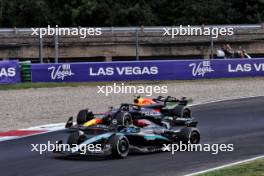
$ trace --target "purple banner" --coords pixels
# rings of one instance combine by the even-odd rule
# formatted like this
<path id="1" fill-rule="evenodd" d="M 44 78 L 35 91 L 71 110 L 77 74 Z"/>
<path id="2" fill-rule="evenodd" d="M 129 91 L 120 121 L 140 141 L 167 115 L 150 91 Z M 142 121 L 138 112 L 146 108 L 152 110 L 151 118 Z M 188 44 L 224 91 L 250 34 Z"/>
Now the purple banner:
<path id="1" fill-rule="evenodd" d="M 197 79 L 241 77 L 258 76 L 264 76 L 264 59 L 234 59 L 230 60 L 191 60 L 169 61 L 150 61 L 128 62 L 119 62 L 87 63 L 73 63 L 51 64 L 32 64 L 32 82 L 78 82 L 113 81 L 136 80 L 174 80 Z"/>
<path id="2" fill-rule="evenodd" d="M 0 84 L 10 84 L 19 83 L 20 81 L 20 76 L 19 65 L 18 61 L 0 61 Z"/>

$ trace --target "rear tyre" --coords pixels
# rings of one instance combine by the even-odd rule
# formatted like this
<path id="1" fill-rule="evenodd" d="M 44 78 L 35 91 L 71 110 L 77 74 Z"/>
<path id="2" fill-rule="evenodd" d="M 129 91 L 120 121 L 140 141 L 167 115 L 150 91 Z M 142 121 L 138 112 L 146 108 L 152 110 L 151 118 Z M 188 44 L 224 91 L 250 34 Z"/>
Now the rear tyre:
<path id="1" fill-rule="evenodd" d="M 128 139 L 124 136 L 120 135 L 115 135 L 110 138 L 110 143 L 112 147 L 112 155 L 114 158 L 121 159 L 126 158 L 129 152 L 129 143 Z"/>
<path id="2" fill-rule="evenodd" d="M 200 135 L 198 131 L 192 131 L 191 136 L 190 134 L 190 139 L 189 140 L 191 144 L 198 144 L 200 141 Z"/>
<path id="3" fill-rule="evenodd" d="M 182 116 L 184 118 L 191 118 L 191 110 L 187 108 L 186 107 L 183 111 Z"/>
<path id="4" fill-rule="evenodd" d="M 200 132 L 197 130 L 199 129 L 187 127 L 183 129 L 182 129 L 179 136 L 180 141 L 182 141 L 182 143 L 186 144 L 190 143 L 191 144 L 199 144 L 200 140 Z"/>
<path id="5" fill-rule="evenodd" d="M 115 116 L 117 123 L 117 125 L 125 126 L 129 126 L 129 125 L 133 124 L 132 117 L 130 114 L 130 113 L 122 111 L 121 110 L 118 114 L 117 112 L 116 118 Z"/>

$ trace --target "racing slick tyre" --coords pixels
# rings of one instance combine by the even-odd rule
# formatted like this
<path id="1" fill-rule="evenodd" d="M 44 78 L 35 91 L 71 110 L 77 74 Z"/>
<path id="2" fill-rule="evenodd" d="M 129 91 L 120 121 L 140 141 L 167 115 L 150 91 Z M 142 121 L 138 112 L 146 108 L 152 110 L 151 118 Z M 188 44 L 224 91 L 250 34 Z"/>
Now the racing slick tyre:
<path id="1" fill-rule="evenodd" d="M 187 108 L 185 108 L 184 110 L 183 108 L 182 117 L 185 118 L 191 118 L 191 110 Z"/>
<path id="2" fill-rule="evenodd" d="M 186 127 L 187 128 L 183 128 L 180 132 L 179 137 L 180 141 L 182 141 L 182 143 L 186 144 L 190 143 L 191 144 L 198 144 L 200 141 L 200 133 L 198 129 L 194 128 Z"/>
<path id="3" fill-rule="evenodd" d="M 77 116 L 77 124 L 80 125 L 81 125 L 90 120 L 93 119 L 93 113 L 87 109 L 83 109 L 85 110 L 80 110 Z"/>
<path id="4" fill-rule="evenodd" d="M 126 126 L 132 125 L 133 124 L 132 117 L 130 114 L 130 113 L 122 111 L 121 110 L 118 114 L 117 112 L 116 118 L 115 116 L 117 123 L 117 125 Z"/>
<path id="5" fill-rule="evenodd" d="M 181 105 L 177 105 L 177 106 L 170 110 L 170 115 L 173 116 L 178 117 L 182 117 L 184 108 L 185 107 Z"/>
<path id="6" fill-rule="evenodd" d="M 84 141 L 84 140 L 81 134 L 80 135 L 81 132 L 80 131 L 76 131 L 76 132 L 70 134 L 68 138 L 67 143 L 68 145 L 69 143 L 70 147 L 73 147 L 73 145 L 77 144 L 77 145 Z"/>
<path id="7" fill-rule="evenodd" d="M 126 158 L 129 152 L 129 142 L 126 136 L 120 135 L 115 135 L 110 138 L 110 142 L 112 149 L 112 154 L 113 158 L 121 159 Z"/>

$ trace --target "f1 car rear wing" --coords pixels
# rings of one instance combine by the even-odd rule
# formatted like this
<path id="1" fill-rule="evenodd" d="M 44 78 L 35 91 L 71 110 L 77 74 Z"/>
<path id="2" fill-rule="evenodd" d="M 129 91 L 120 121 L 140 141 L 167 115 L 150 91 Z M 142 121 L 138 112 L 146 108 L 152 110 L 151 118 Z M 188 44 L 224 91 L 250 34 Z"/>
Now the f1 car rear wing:
<path id="1" fill-rule="evenodd" d="M 185 107 L 188 103 L 188 101 L 186 97 L 182 97 L 181 99 L 177 99 L 176 97 L 169 96 L 165 97 L 161 96 L 159 96 L 155 99 L 153 99 L 154 101 L 159 102 L 164 102 L 165 106 L 167 102 L 172 102 L 179 103 L 179 105 L 184 105 Z"/>

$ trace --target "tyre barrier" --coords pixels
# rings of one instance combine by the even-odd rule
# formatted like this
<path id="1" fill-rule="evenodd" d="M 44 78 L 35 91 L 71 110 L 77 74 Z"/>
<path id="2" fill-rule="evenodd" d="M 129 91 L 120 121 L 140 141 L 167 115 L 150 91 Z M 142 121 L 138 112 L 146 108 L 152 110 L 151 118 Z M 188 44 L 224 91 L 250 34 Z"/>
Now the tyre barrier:
<path id="1" fill-rule="evenodd" d="M 24 61 L 19 63 L 20 67 L 21 81 L 24 82 L 31 82 L 31 61 Z"/>

